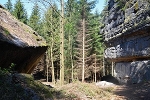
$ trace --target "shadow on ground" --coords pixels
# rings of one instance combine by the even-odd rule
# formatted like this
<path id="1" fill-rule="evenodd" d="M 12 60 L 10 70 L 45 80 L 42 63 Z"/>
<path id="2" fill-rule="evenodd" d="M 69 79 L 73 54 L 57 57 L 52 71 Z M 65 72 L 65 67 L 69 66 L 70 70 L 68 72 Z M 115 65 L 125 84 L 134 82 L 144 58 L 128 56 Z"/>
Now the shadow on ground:
<path id="1" fill-rule="evenodd" d="M 119 85 L 119 83 L 117 79 L 111 75 L 108 75 L 103 77 L 102 76 L 101 81 L 105 81 L 110 82 L 114 84 Z"/>
<path id="2" fill-rule="evenodd" d="M 143 83 L 128 85 L 124 86 L 126 85 L 121 85 L 117 87 L 117 88 L 114 92 L 115 95 L 124 97 L 126 100 L 150 100 L 150 82 L 143 82 Z"/>
<path id="3" fill-rule="evenodd" d="M 118 97 L 123 99 L 124 100 L 150 100 L 150 81 L 147 81 L 136 84 L 124 85 L 120 85 L 116 78 L 112 77 L 114 76 L 109 75 L 102 77 L 102 79 L 100 80 L 110 82 L 116 84 L 117 86 L 115 90 L 114 89 L 114 94 Z"/>

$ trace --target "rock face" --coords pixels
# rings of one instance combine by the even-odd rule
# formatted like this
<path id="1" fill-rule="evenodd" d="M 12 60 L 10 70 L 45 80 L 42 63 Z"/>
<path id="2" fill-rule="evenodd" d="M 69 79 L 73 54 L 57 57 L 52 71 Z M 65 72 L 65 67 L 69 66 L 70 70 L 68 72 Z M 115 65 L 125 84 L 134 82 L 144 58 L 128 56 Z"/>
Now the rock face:
<path id="1" fill-rule="evenodd" d="M 150 51 L 150 4 L 149 0 L 109 0 L 108 7 L 108 14 L 105 18 L 105 27 L 100 31 L 104 34 L 105 42 L 105 43 L 107 47 L 105 51 L 105 58 L 109 59 L 114 62 L 115 62 L 115 75 L 120 82 L 125 83 L 131 82 L 136 83 L 137 83 L 143 80 L 150 80 L 150 78 L 146 77 L 145 76 L 149 75 L 150 71 L 149 67 Z M 136 74 L 139 73 L 141 74 Z"/>
<path id="2" fill-rule="evenodd" d="M 128 83 L 130 84 L 135 83 L 139 83 L 143 81 L 150 80 L 150 60 L 145 60 L 143 61 L 126 62 L 120 62 L 116 63 L 115 70 L 115 74 L 114 72 L 115 77 L 119 80 L 120 83 Z"/>
<path id="3" fill-rule="evenodd" d="M 15 65 L 15 70 L 19 72 L 27 73 L 31 73 L 34 68 L 37 64 L 38 62 L 44 54 L 47 48 L 46 43 L 47 42 L 34 31 L 28 26 L 20 22 L 7 11 L 3 8 L 0 5 L 0 49 L 0 67 L 5 68 L 6 68 L 10 67 L 12 63 Z"/>

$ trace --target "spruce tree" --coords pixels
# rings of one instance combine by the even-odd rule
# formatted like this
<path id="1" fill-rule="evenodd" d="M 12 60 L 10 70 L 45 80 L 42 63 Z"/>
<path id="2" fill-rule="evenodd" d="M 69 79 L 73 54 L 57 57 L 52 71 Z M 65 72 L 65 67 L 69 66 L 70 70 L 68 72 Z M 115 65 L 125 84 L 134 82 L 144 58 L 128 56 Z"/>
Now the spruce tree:
<path id="1" fill-rule="evenodd" d="M 40 33 L 40 14 L 39 7 L 37 3 L 35 3 L 33 7 L 33 9 L 30 17 L 28 23 L 29 26 L 33 28 L 33 29 L 39 33 Z"/>
<path id="2" fill-rule="evenodd" d="M 65 12 L 65 17 L 67 20 L 65 23 L 65 64 L 66 68 L 65 72 L 65 76 L 68 76 L 64 78 L 67 79 L 70 81 L 69 79 L 72 79 L 73 82 L 74 78 L 74 57 L 73 59 L 74 53 L 74 48 L 75 36 L 77 32 L 76 24 L 77 24 L 78 19 L 79 15 L 77 7 L 77 0 L 68 0 L 66 3 L 65 10 L 66 14 Z"/>
<path id="3" fill-rule="evenodd" d="M 87 0 L 79 0 L 79 11 L 81 16 L 80 17 L 80 21 L 78 25 L 79 29 L 79 31 L 77 37 L 77 54 L 76 58 L 78 59 L 78 66 L 80 66 L 81 67 L 82 65 L 82 82 L 84 82 L 85 78 L 85 71 L 88 65 L 87 62 L 89 61 L 90 57 L 89 52 L 91 48 L 90 45 L 91 39 L 89 37 L 90 33 L 89 35 L 88 26 L 88 17 L 90 13 L 90 12 L 94 7 L 96 2 L 95 0 L 91 1 Z"/>
<path id="4" fill-rule="evenodd" d="M 64 83 L 64 68 L 65 70 L 64 61 L 64 0 L 60 0 L 61 9 L 60 14 L 61 15 L 60 18 L 60 84 L 63 85 Z"/>
<path id="5" fill-rule="evenodd" d="M 55 73 L 58 72 L 59 69 L 55 67 L 60 65 L 56 65 L 59 64 L 60 56 L 59 54 L 60 48 L 59 49 L 60 45 L 59 28 L 59 22 L 58 24 L 59 18 L 58 9 L 55 3 L 53 5 L 49 5 L 48 9 L 47 10 L 44 14 L 43 25 L 44 32 L 43 35 L 45 38 L 47 42 L 48 48 L 46 58 L 47 56 L 47 61 L 46 59 L 48 69 L 48 71 L 50 66 L 52 73 L 51 71 L 52 75 L 51 74 L 52 78 L 52 81 L 55 85 L 55 78 L 58 78 L 57 74 Z M 58 63 L 56 64 L 54 66 L 54 63 Z"/>
<path id="6" fill-rule="evenodd" d="M 103 43 L 103 39 L 102 34 L 98 34 L 100 33 L 100 21 L 101 17 L 100 19 L 100 14 L 97 12 L 93 14 L 91 13 L 89 17 L 90 21 L 89 19 L 89 31 L 91 34 L 92 42 L 91 40 L 92 47 L 90 55 L 92 55 L 92 59 L 93 67 L 89 69 L 92 69 L 93 79 L 96 83 L 96 73 L 99 72 L 100 72 L 100 62 L 102 62 L 103 52 L 104 48 Z M 95 76 L 95 80 L 94 78 Z"/>
<path id="7" fill-rule="evenodd" d="M 26 24 L 27 24 L 27 13 L 22 2 L 20 1 L 22 0 L 17 0 L 14 6 L 14 8 L 13 12 L 12 12 L 15 17 L 22 22 Z"/>
<path id="8" fill-rule="evenodd" d="M 11 0 L 8 0 L 5 5 L 5 8 L 11 13 L 12 13 L 13 7 Z"/>

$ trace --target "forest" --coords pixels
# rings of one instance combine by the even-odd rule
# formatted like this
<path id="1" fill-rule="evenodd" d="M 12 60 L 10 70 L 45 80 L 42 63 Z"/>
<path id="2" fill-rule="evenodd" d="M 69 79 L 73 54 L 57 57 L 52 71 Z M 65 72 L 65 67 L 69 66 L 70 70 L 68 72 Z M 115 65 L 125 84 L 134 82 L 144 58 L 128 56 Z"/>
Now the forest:
<path id="1" fill-rule="evenodd" d="M 0 6 L 0 42 L 1 46 L 0 53 L 1 58 L 0 63 L 0 100 L 150 100 L 150 77 L 150 35 L 149 37 L 150 29 L 150 0 L 104 0 L 105 4 L 104 9 L 100 12 L 97 11 L 93 12 L 99 0 L 7 0 L 5 4 Z M 17 38 L 26 46 L 19 46 L 14 43 Z M 30 15 L 26 7 L 27 4 L 32 4 Z M 31 40 L 33 45 L 27 42 Z M 11 31 L 12 29 L 20 31 Z M 37 42 L 37 46 L 33 44 Z M 9 63 L 8 67 L 4 67 Z M 20 63 L 14 63 L 18 61 Z M 23 38 L 25 41 L 22 42 Z"/>
<path id="2" fill-rule="evenodd" d="M 84 82 L 86 81 L 91 82 L 95 82 L 99 80 L 103 75 L 103 65 L 104 59 L 103 54 L 104 48 L 103 37 L 100 33 L 100 29 L 103 25 L 102 21 L 106 12 L 103 9 L 102 13 L 96 12 L 92 13 L 92 9 L 94 9 L 97 2 L 97 0 L 66 0 L 68 1 L 60 0 L 48 0 L 50 1 L 44 0 L 28 0 L 29 3 L 33 3 L 32 11 L 30 16 L 27 15 L 27 11 L 22 1 L 20 0 L 16 0 L 15 4 L 12 4 L 11 0 L 8 0 L 4 6 L 7 10 L 19 20 L 25 24 L 29 25 L 34 30 L 40 35 L 44 37 L 48 45 L 48 49 L 42 61 L 42 65 L 39 66 L 44 68 L 43 73 L 47 78 L 47 81 L 52 81 L 54 85 L 59 79 L 62 86 L 66 82 L 68 83 L 77 80 Z M 37 67 L 34 72 L 35 72 L 41 68 Z"/>

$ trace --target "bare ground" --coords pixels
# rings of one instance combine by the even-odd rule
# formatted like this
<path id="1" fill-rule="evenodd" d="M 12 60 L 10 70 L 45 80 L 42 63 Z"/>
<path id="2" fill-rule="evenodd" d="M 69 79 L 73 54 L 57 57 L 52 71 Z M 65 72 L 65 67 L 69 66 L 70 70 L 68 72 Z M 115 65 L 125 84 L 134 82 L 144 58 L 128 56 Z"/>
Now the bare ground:
<path id="1" fill-rule="evenodd" d="M 118 99 L 119 100 L 150 100 L 150 82 L 143 82 L 143 83 L 128 85 L 117 85 L 114 91 L 114 96 L 115 94 Z"/>
<path id="2" fill-rule="evenodd" d="M 67 95 L 71 95 L 72 99 L 67 98 L 67 99 L 64 100 L 150 100 L 150 82 L 144 82 L 139 84 L 125 85 L 114 85 L 111 87 L 99 87 L 97 86 L 93 83 L 85 83 L 77 82 L 75 83 L 67 84 L 61 87 L 54 87 L 57 88 L 59 90 L 63 90 L 66 96 Z"/>

